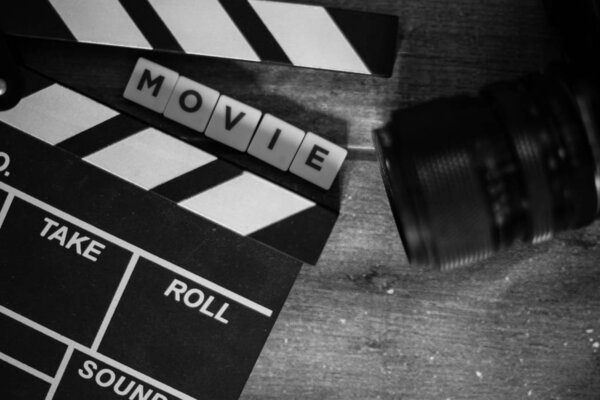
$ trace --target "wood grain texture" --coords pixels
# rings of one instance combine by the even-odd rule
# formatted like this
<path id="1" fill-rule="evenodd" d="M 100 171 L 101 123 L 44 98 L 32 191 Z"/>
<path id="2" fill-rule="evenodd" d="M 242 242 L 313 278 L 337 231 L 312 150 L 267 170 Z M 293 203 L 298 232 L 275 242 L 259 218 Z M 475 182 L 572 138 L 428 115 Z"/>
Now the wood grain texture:
<path id="1" fill-rule="evenodd" d="M 341 216 L 317 267 L 306 266 L 295 285 L 245 389 L 242 399 L 392 399 L 600 399 L 600 352 L 593 347 L 600 339 L 600 224 L 560 235 L 556 240 L 534 247 L 519 247 L 466 270 L 444 273 L 408 266 L 387 201 L 372 148 L 370 132 L 385 123 L 391 110 L 435 97 L 475 91 L 483 84 L 500 79 L 509 79 L 544 66 L 559 54 L 555 37 L 537 0 L 370 0 L 306 0 L 310 3 L 397 14 L 401 20 L 402 40 L 393 77 L 389 79 L 249 63 L 199 59 L 191 60 L 168 56 L 172 62 L 210 86 L 350 148 L 351 155 L 342 172 L 340 183 Z M 95 47 L 71 52 L 67 45 L 57 58 L 42 43 L 21 43 L 23 58 L 56 74 L 70 74 L 93 92 L 114 92 L 115 102 L 128 76 L 106 72 L 106 63 L 94 70 Z M 110 60 L 115 67 L 129 63 L 137 53 L 121 51 Z M 98 77 L 92 82 L 88 80 L 91 72 Z"/>

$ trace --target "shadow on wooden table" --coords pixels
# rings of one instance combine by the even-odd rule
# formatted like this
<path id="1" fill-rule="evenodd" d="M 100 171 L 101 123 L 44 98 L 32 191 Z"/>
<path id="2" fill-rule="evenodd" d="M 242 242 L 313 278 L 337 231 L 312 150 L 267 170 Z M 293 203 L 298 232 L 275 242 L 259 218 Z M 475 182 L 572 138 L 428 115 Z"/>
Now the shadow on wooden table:
<path id="1" fill-rule="evenodd" d="M 600 303 L 600 223 L 584 229 L 560 234 L 552 241 L 536 246 L 521 246 L 500 255 L 484 265 L 457 273 L 453 279 L 473 279 L 485 283 L 474 292 L 489 297 L 483 301 L 485 313 L 485 335 L 476 335 L 482 350 L 480 357 L 496 367 L 489 369 L 490 380 L 506 382 L 515 391 L 522 387 L 524 393 L 535 393 L 537 398 L 549 398 L 600 399 L 600 320 L 596 311 Z"/>

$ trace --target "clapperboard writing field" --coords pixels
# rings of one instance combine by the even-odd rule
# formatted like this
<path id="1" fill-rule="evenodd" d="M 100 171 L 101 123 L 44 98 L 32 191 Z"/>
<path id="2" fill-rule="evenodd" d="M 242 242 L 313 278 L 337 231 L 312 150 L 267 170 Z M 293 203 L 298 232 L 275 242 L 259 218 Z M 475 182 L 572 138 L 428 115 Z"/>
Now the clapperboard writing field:
<path id="1" fill-rule="evenodd" d="M 0 398 L 37 399 L 237 399 L 300 268 L 301 262 L 247 234 L 258 221 L 246 221 L 237 234 L 227 221 L 211 222 L 218 217 L 204 217 L 195 204 L 210 204 L 210 191 L 203 191 L 208 200 L 183 204 L 170 199 L 162 182 L 213 163 L 211 171 L 223 183 L 219 170 L 231 171 L 241 189 L 248 179 L 259 196 L 277 196 L 279 188 L 247 172 L 235 172 L 232 166 L 223 167 L 216 158 L 56 84 L 26 72 L 26 95 L 16 108 L 0 113 L 0 366 L 4 383 L 0 389 Z M 105 163 L 111 153 L 124 146 L 140 150 L 147 157 L 157 154 L 161 159 L 142 160 L 132 151 L 126 165 Z M 315 205 L 286 190 L 289 200 L 300 210 Z M 104 132 L 116 132 L 109 145 L 91 133 L 103 126 Z M 88 132 L 87 140 L 76 141 L 79 132 Z M 124 139 L 118 127 L 130 129 Z M 153 174 L 149 177 L 143 169 L 151 167 Z M 217 192 L 215 201 L 226 201 Z M 177 159 L 168 155 L 177 149 Z M 65 106 L 73 112 L 60 113 Z"/>
<path id="2" fill-rule="evenodd" d="M 259 62 L 272 62 L 296 66 L 387 76 L 391 76 L 395 59 L 398 30 L 398 18 L 394 16 L 333 8 L 262 0 L 117 0 L 89 1 L 73 0 L 20 0 L 3 3 L 0 19 L 7 33 L 11 34 L 128 47 L 169 51 Z"/>

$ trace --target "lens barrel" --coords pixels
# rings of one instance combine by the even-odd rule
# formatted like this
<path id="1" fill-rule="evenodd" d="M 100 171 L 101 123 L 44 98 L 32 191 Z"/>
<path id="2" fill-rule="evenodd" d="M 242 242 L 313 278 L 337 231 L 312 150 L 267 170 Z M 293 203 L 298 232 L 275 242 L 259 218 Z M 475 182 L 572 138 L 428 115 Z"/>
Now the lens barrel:
<path id="1" fill-rule="evenodd" d="M 552 71 L 544 74 L 533 74 L 517 81 L 497 83 L 484 88 L 477 97 L 460 96 L 435 100 L 406 109 L 395 111 L 388 125 L 373 134 L 388 195 L 407 255 L 411 263 L 449 269 L 482 260 L 518 241 L 537 243 L 549 239 L 558 231 L 584 226 L 592 222 L 598 214 L 600 186 L 600 146 L 598 86 L 594 80 L 563 71 Z"/>

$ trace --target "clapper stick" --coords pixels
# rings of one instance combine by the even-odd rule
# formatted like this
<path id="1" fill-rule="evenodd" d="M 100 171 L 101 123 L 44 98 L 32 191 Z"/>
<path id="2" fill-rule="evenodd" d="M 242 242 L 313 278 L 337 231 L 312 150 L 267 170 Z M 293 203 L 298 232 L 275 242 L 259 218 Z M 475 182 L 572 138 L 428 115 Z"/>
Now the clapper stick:
<path id="1" fill-rule="evenodd" d="M 28 71 L 23 71 L 26 77 L 25 98 L 13 109 L 0 113 L 0 120 L 47 143 L 68 151 L 86 161 L 142 188 L 160 195 L 187 209 L 236 233 L 267 245 L 307 263 L 316 263 L 337 218 L 337 213 L 313 201 L 220 159 L 205 151 L 171 136 L 50 80 Z"/>
<path id="2" fill-rule="evenodd" d="M 398 17 L 388 15 L 318 6 L 259 0 L 119 0 L 97 1 L 65 0 L 20 0 L 4 2 L 1 7 L 0 22 L 11 35 L 49 38 L 87 43 L 165 51 L 257 62 L 268 62 L 286 65 L 383 76 L 391 76 L 395 59 L 398 34 Z"/>

